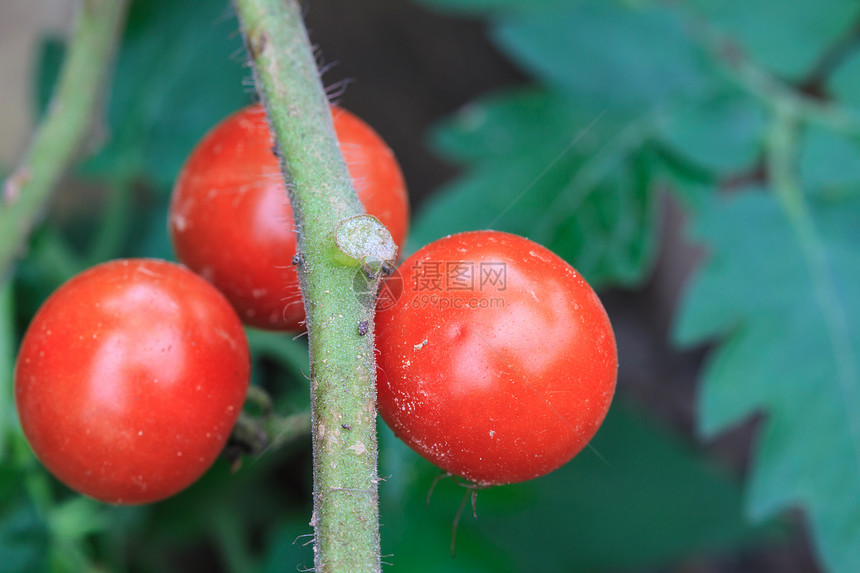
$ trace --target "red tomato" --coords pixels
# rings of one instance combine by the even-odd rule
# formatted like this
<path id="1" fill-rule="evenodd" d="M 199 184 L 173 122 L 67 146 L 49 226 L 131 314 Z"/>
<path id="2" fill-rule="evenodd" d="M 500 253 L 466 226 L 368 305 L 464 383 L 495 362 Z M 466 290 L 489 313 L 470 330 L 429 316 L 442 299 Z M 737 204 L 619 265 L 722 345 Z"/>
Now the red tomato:
<path id="1" fill-rule="evenodd" d="M 37 457 L 58 478 L 76 491 L 111 504 L 134 504 L 154 502 L 179 492 L 200 477 L 212 465 L 229 436 L 242 407 L 249 380 L 249 350 L 241 323 L 226 299 L 206 281 L 179 265 L 155 260 L 119 260 L 98 265 L 69 280 L 48 298 L 32 321 L 22 342 L 15 371 L 16 406 L 24 432 Z"/>
<path id="2" fill-rule="evenodd" d="M 601 425 L 613 397 L 617 372 L 617 357 L 613 331 L 600 300 L 581 275 L 551 251 L 527 239 L 501 232 L 479 231 L 449 236 L 425 246 L 402 263 L 403 291 L 394 304 L 377 312 L 378 386 L 378 411 L 399 437 L 428 460 L 447 471 L 483 486 L 530 480 L 559 468 L 585 447 Z"/>
<path id="3" fill-rule="evenodd" d="M 279 163 L 272 151 L 273 143 L 264 110 L 256 104 L 229 116 L 204 137 L 187 160 L 174 187 L 169 218 L 170 235 L 179 259 L 209 280 L 227 296 L 245 323 L 255 327 L 274 330 L 301 330 L 304 312 L 296 271 L 291 263 L 296 251 L 296 237 L 292 212 L 281 177 Z M 402 245 L 408 229 L 409 208 L 404 180 L 394 156 L 383 140 L 364 122 L 345 110 L 332 106 L 335 130 L 349 171 L 365 209 L 386 225 L 398 247 Z"/>

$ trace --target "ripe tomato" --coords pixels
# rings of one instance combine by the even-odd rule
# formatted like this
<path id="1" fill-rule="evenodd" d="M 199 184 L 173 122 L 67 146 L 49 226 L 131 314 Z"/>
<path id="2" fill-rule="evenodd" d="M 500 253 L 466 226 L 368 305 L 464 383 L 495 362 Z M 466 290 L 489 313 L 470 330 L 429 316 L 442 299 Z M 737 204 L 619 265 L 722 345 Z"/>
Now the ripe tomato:
<path id="1" fill-rule="evenodd" d="M 527 239 L 501 232 L 479 231 L 449 236 L 425 246 L 402 263 L 403 291 L 393 305 L 377 308 L 378 411 L 399 437 L 428 460 L 447 471 L 483 486 L 523 481 L 549 473 L 567 462 L 591 440 L 603 420 L 613 397 L 617 372 L 617 357 L 613 330 L 600 300 L 581 275 L 551 251 Z"/>
<path id="2" fill-rule="evenodd" d="M 117 504 L 149 503 L 173 495 L 191 484 L 207 470 L 221 451 L 243 406 L 249 379 L 249 351 L 241 323 L 226 299 L 206 281 L 180 265 L 154 260 L 119 260 L 98 265 L 69 280 L 49 297 L 31 322 L 20 348 L 15 375 L 16 403 L 23 431 L 38 458 L 52 473 L 71 488 L 101 501 Z"/>
<path id="3" fill-rule="evenodd" d="M 279 162 L 272 150 L 273 143 L 264 110 L 256 104 L 227 117 L 203 138 L 187 160 L 174 187 L 169 218 L 170 235 L 179 259 L 209 280 L 227 296 L 245 323 L 255 327 L 274 330 L 300 330 L 304 312 L 296 272 L 291 263 L 296 251 L 296 237 L 292 212 L 281 177 Z M 409 208 L 403 177 L 394 156 L 383 140 L 364 122 L 345 110 L 332 106 L 334 124 L 341 149 L 360 198 L 367 212 L 377 217 L 389 230 L 398 246 L 402 245 L 408 229 Z"/>

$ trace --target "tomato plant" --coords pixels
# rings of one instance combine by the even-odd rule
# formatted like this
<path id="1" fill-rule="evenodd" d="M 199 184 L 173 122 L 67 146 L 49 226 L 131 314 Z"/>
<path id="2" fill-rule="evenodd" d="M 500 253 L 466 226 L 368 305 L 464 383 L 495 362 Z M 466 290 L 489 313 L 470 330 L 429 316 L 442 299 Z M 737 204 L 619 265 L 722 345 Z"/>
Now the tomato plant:
<path id="1" fill-rule="evenodd" d="M 180 260 L 212 282 L 227 296 L 245 323 L 255 327 L 276 330 L 300 330 L 304 315 L 297 274 L 291 262 L 296 252 L 296 235 L 291 208 L 281 177 L 279 162 L 272 150 L 273 143 L 264 110 L 257 104 L 243 109 L 225 119 L 203 138 L 187 160 L 175 184 L 170 208 L 169 227 L 173 245 Z M 359 196 L 367 212 L 377 217 L 389 230 L 398 246 L 403 244 L 408 228 L 409 209 L 404 179 L 392 152 L 381 138 L 363 121 L 346 110 L 332 106 L 334 124 L 340 147 Z"/>
<path id="2" fill-rule="evenodd" d="M 48 298 L 31 322 L 22 343 L 15 372 L 15 397 L 22 428 L 36 455 L 49 470 L 71 488 L 102 501 L 119 504 L 139 504 L 163 499 L 187 487 L 208 469 L 224 446 L 242 407 L 249 380 L 249 350 L 240 321 L 224 297 L 206 281 L 181 266 L 160 260 L 116 260 L 93 267 L 66 282 Z"/>
<path id="3" fill-rule="evenodd" d="M 381 415 L 397 435 L 427 459 L 447 471 L 483 485 L 519 482 L 543 475 L 565 464 L 589 442 L 605 417 L 614 393 L 617 370 L 616 347 L 612 328 L 600 300 L 581 275 L 555 254 L 528 239 L 493 230 L 455 234 L 427 245 L 403 262 L 404 290 L 392 307 L 378 310 L 378 405 Z"/>

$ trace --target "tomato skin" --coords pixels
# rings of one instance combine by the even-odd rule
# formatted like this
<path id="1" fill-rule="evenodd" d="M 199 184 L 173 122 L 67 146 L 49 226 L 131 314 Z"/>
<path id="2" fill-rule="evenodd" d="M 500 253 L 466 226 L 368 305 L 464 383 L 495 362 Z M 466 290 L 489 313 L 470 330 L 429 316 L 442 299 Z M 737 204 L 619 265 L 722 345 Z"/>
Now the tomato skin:
<path id="1" fill-rule="evenodd" d="M 273 143 L 263 107 L 255 105 L 243 109 L 225 119 L 204 137 L 189 156 L 174 187 L 169 216 L 169 232 L 178 258 L 218 287 L 232 303 L 245 324 L 263 329 L 297 331 L 303 328 L 304 312 L 296 271 L 291 262 L 296 251 L 296 235 L 291 207 L 281 178 L 279 162 L 272 150 Z M 408 231 L 409 209 L 404 179 L 392 152 L 381 138 L 363 121 L 346 110 L 332 106 L 334 125 L 342 152 L 359 197 L 367 212 L 377 217 L 389 230 L 398 246 L 402 245 Z"/>
<path id="2" fill-rule="evenodd" d="M 37 457 L 52 473 L 72 489 L 111 504 L 137 504 L 153 502 L 175 494 L 194 482 L 210 467 L 222 449 L 242 408 L 249 380 L 249 350 L 241 323 L 226 299 L 207 282 L 184 267 L 164 261 L 139 259 L 114 261 L 95 266 L 64 283 L 46 301 L 31 321 L 20 348 L 15 374 L 16 405 L 23 431 Z"/>
<path id="3" fill-rule="evenodd" d="M 424 457 L 444 470 L 484 486 L 518 482 L 541 476 L 560 467 L 585 447 L 601 425 L 614 394 L 617 372 L 617 356 L 613 330 L 600 300 L 583 278 L 556 254 L 525 238 L 494 231 L 476 231 L 449 236 L 425 246 L 402 263 L 403 292 L 392 306 L 377 309 L 378 410 L 393 432 Z"/>

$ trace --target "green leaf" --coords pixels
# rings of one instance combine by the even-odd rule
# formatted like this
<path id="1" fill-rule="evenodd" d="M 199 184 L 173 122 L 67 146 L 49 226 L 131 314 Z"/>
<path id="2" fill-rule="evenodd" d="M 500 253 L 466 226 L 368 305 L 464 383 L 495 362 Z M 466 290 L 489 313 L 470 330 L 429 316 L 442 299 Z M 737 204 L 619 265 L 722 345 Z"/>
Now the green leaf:
<path id="1" fill-rule="evenodd" d="M 855 50 L 846 61 L 839 66 L 828 79 L 828 84 L 832 94 L 845 105 L 853 106 L 855 109 L 860 106 L 860 51 Z"/>
<path id="2" fill-rule="evenodd" d="M 800 173 L 803 180 L 809 187 L 819 193 L 825 193 L 835 198 L 843 194 L 856 194 L 860 180 L 860 142 L 826 130 L 814 127 L 809 129 L 803 140 L 800 161 Z"/>
<path id="3" fill-rule="evenodd" d="M 722 340 L 706 366 L 702 391 L 700 428 L 705 435 L 714 435 L 759 410 L 765 415 L 749 488 L 749 510 L 758 519 L 797 504 L 808 512 L 819 553 L 827 569 L 836 572 L 860 572 L 860 418 L 860 257 L 856 248 L 860 241 L 860 199 L 856 195 L 836 201 L 819 196 L 808 197 L 799 216 L 789 217 L 774 196 L 758 191 L 747 191 L 731 198 L 715 199 L 696 221 L 696 235 L 711 253 L 707 263 L 689 287 L 676 330 L 678 340 L 689 345 L 718 335 Z"/>
<path id="4" fill-rule="evenodd" d="M 419 4 L 442 11 L 454 13 L 478 14 L 488 12 L 520 10 L 528 10 L 547 5 L 556 5 L 571 1 L 569 0 L 415 0 Z"/>
<path id="5" fill-rule="evenodd" d="M 794 80 L 799 79 L 811 70 L 827 47 L 850 30 L 860 12 L 860 6 L 853 0 L 816 0 L 814 6 L 807 0 L 695 0 L 695 4 L 720 31 L 734 38 L 752 59 L 776 74 Z"/>
<path id="6" fill-rule="evenodd" d="M 739 172 L 752 167 L 762 150 L 762 142 L 765 125 L 765 114 L 760 103 L 749 96 L 734 90 L 718 89 L 707 96 L 685 102 L 671 112 L 667 120 L 661 127 L 661 140 L 686 161 L 693 163 L 714 173 Z"/>
<path id="7" fill-rule="evenodd" d="M 58 538 L 63 541 L 78 541 L 90 534 L 108 529 L 109 523 L 109 516 L 104 504 L 82 496 L 75 496 L 53 507 L 49 518 L 51 531 Z"/>
<path id="8" fill-rule="evenodd" d="M 247 329 L 247 336 L 251 351 L 254 356 L 266 355 L 275 359 L 288 371 L 297 377 L 304 377 L 305 373 L 310 372 L 308 351 L 307 344 L 281 332 L 264 331 L 255 329 Z"/>
<path id="9" fill-rule="evenodd" d="M 115 179 L 146 178 L 164 188 L 169 187 L 190 150 L 203 134 L 216 123 L 248 101 L 242 82 L 250 74 L 237 56 L 241 51 L 241 40 L 227 4 L 220 0 L 202 0 L 198 2 L 175 2 L 171 0 L 138 0 L 132 3 L 108 101 L 106 142 L 100 152 L 81 167 L 87 175 Z M 59 60 L 56 44 L 44 48 L 40 93 L 48 94 Z"/>
<path id="10" fill-rule="evenodd" d="M 10 469 L 6 466 L 0 466 L 0 563 L 4 572 L 13 573 L 22 573 L 47 570 L 47 557 L 50 537 L 47 525 L 41 518 L 32 502 L 27 499 L 22 486 L 26 477 L 21 472 Z"/>
<path id="11" fill-rule="evenodd" d="M 711 195 L 718 191 L 711 176 L 687 164 L 670 154 L 661 154 L 655 177 L 655 185 L 669 190 L 676 198 L 680 200 L 681 206 L 688 210 L 696 211 L 707 206 Z"/>
<path id="12" fill-rule="evenodd" d="M 45 113 L 51 98 L 54 86 L 58 78 L 65 53 L 65 43 L 55 38 L 46 38 L 42 43 L 39 50 L 38 63 L 36 70 L 36 101 L 39 117 Z"/>
<path id="13" fill-rule="evenodd" d="M 464 571 L 598 571 L 640 569 L 665 564 L 700 551 L 723 551 L 749 542 L 764 531 L 745 525 L 740 487 L 725 472 L 618 400 L 589 448 L 564 467 L 539 480 L 478 491 L 476 522 L 467 508 L 459 527 L 456 559 L 451 561 L 447 553 L 452 519 L 466 490 L 445 479 L 435 487 L 429 508 L 424 499 L 438 471 L 394 439 L 389 431 L 383 432 L 382 474 L 392 476 L 382 486 L 383 553 L 394 553 L 390 560 L 403 571 L 449 570 L 450 565 Z"/>
<path id="14" fill-rule="evenodd" d="M 4 463 L 7 453 L 7 441 L 10 434 L 17 431 L 13 401 L 14 391 L 14 378 L 13 373 L 15 368 L 17 339 L 14 327 L 14 293 L 11 281 L 6 281 L 0 285 L 0 464 Z"/>
<path id="15" fill-rule="evenodd" d="M 264 533 L 267 540 L 266 546 L 267 550 L 265 558 L 257 573 L 281 573 L 285 571 L 312 571 L 314 558 L 313 549 L 313 536 L 312 529 L 308 524 L 307 515 L 295 516 L 291 519 L 284 519 L 274 527 L 267 528 Z"/>
<path id="16" fill-rule="evenodd" d="M 570 144 L 575 135 L 574 148 L 580 153 L 592 152 L 597 145 L 591 123 L 600 123 L 602 132 L 612 129 L 619 129 L 613 115 L 606 116 L 604 108 L 584 104 L 535 87 L 518 90 L 498 93 L 482 101 L 473 102 L 465 106 L 455 115 L 437 127 L 433 134 L 433 147 L 442 155 L 456 162 L 469 164 L 492 160 L 501 157 L 514 157 L 540 146 L 547 147 Z M 605 127 L 606 122 L 614 122 L 610 128 Z"/>
<path id="17" fill-rule="evenodd" d="M 17 504 L 13 510 L 8 512 L 0 520 L 0 560 L 3 564 L 3 571 L 10 573 L 22 573 L 47 570 L 47 559 L 48 537 L 46 528 L 33 507 L 28 504 Z"/>
<path id="18" fill-rule="evenodd" d="M 534 73 L 541 81 L 590 98 L 612 108 L 646 109 L 660 103 L 672 96 L 692 92 L 700 86 L 702 80 L 698 50 L 689 36 L 678 11 L 659 6 L 627 7 L 605 0 L 583 0 L 515 14 L 498 20 L 493 35 L 499 45 L 515 61 Z"/>
<path id="19" fill-rule="evenodd" d="M 652 153 L 641 145 L 653 129 L 649 120 L 632 121 L 619 114 L 608 115 L 588 104 L 551 93 L 527 90 L 505 94 L 470 106 L 437 133 L 438 146 L 447 156 L 466 161 L 470 166 L 465 175 L 429 200 L 413 225 L 409 245 L 420 245 L 451 233 L 487 227 L 527 236 L 551 249 L 573 264 L 594 286 L 606 283 L 637 284 L 651 267 L 656 247 L 657 193 L 651 188 Z"/>

